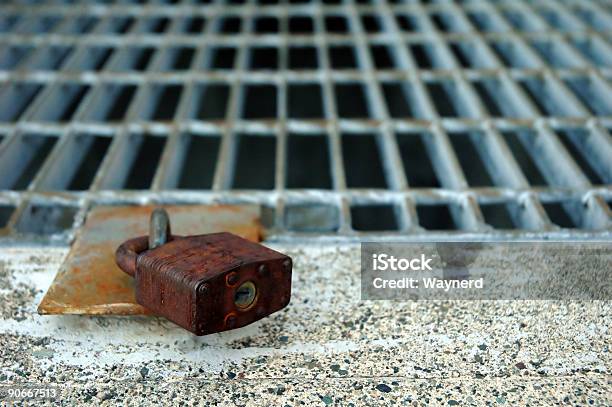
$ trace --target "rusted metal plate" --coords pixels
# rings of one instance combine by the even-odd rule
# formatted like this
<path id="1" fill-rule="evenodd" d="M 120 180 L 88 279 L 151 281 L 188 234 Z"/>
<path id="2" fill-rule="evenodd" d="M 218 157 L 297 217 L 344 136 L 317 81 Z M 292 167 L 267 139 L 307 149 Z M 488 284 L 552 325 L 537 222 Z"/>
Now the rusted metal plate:
<path id="1" fill-rule="evenodd" d="M 38 310 L 39 314 L 90 314 L 125 315 L 148 314 L 147 310 L 136 302 L 134 290 L 134 280 L 115 265 L 115 251 L 120 244 L 130 238 L 148 234 L 149 217 L 155 206 L 100 206 L 91 210 L 84 225 L 77 234 L 75 241 L 65 261 L 48 291 L 39 305 Z M 172 219 L 172 233 L 179 235 L 191 235 L 227 231 L 256 242 L 261 239 L 260 208 L 254 205 L 222 205 L 216 206 L 194 205 L 165 206 Z"/>

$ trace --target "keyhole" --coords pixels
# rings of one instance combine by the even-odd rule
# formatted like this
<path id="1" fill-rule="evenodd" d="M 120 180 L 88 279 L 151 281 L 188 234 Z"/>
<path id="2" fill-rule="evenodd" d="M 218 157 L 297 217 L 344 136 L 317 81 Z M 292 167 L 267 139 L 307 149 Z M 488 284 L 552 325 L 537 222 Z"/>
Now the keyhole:
<path id="1" fill-rule="evenodd" d="M 238 287 L 235 294 L 234 301 L 236 306 L 241 309 L 245 309 L 250 307 L 254 303 L 256 299 L 257 292 L 254 282 L 248 281 Z"/>

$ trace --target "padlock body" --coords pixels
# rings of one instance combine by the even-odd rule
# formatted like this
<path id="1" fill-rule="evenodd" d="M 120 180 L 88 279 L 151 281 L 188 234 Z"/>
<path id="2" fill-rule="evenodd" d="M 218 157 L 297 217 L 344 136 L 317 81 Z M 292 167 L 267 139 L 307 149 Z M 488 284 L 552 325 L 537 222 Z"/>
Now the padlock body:
<path id="1" fill-rule="evenodd" d="M 211 234 L 178 238 L 154 249 L 141 253 L 137 260 L 135 278 L 137 301 L 157 315 L 165 317 L 197 335 L 209 334 L 247 325 L 283 308 L 289 303 L 291 292 L 291 277 L 292 261 L 289 257 L 266 247 L 229 233 Z"/>

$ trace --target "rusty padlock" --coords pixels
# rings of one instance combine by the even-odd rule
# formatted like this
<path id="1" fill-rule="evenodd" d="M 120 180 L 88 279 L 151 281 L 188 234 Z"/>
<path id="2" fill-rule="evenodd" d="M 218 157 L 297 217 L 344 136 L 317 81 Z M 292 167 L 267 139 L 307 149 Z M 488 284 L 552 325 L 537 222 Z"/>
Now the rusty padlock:
<path id="1" fill-rule="evenodd" d="M 169 217 L 164 209 L 155 209 L 151 216 L 150 235 L 127 240 L 116 250 L 116 262 L 121 269 L 135 278 L 136 301 L 157 315 L 166 318 L 197 335 L 203 335 L 241 327 L 247 325 L 284 308 L 290 302 L 291 288 L 292 259 L 283 254 L 229 233 L 217 233 L 184 237 L 171 235 Z"/>

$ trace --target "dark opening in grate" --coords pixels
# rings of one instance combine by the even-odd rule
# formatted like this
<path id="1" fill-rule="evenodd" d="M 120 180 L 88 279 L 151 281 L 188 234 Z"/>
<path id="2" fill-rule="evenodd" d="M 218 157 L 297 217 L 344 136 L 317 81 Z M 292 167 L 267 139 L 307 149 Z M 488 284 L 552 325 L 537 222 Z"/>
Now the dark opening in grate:
<path id="1" fill-rule="evenodd" d="M 426 85 L 437 112 L 444 117 L 458 117 L 460 113 L 458 104 L 452 96 L 452 92 L 447 84 L 435 82 L 431 82 Z"/>
<path id="2" fill-rule="evenodd" d="M 251 70 L 268 69 L 273 70 L 278 69 L 278 50 L 275 48 L 266 47 L 258 48 L 260 47 L 251 49 L 250 66 Z"/>
<path id="3" fill-rule="evenodd" d="M 21 46 L 10 46 L 0 51 L 1 58 L 0 59 L 0 69 L 8 70 L 12 69 L 16 67 L 33 51 L 34 47 L 28 46 L 29 47 Z"/>
<path id="4" fill-rule="evenodd" d="M 417 22 L 415 17 L 411 15 L 400 14 L 396 14 L 396 19 L 400 30 L 408 32 L 414 32 L 418 30 Z"/>
<path id="5" fill-rule="evenodd" d="M 295 70 L 316 69 L 319 67 L 317 51 L 315 47 L 301 46 L 289 47 L 289 59 L 288 68 Z"/>
<path id="6" fill-rule="evenodd" d="M 108 85 L 101 89 L 101 94 L 99 98 L 98 108 L 89 111 L 85 113 L 86 120 L 97 121 L 102 121 L 117 122 L 124 119 L 136 93 L 137 87 L 134 85 Z"/>
<path id="7" fill-rule="evenodd" d="M 560 227 L 565 228 L 573 228 L 577 227 L 576 223 L 572 219 L 568 213 L 566 209 L 562 203 L 543 203 L 543 206 L 546 212 L 552 223 Z"/>
<path id="8" fill-rule="evenodd" d="M 525 147 L 525 141 L 521 140 L 522 139 L 535 137 L 533 133 L 529 132 L 520 134 L 519 132 L 503 132 L 503 136 L 521 170 L 531 185 L 538 186 L 546 185 L 547 183 L 535 162 L 534 159 L 529 151 L 529 147 Z"/>
<path id="9" fill-rule="evenodd" d="M 330 162 L 329 158 L 330 154 L 328 145 L 327 136 L 318 134 L 307 135 L 291 134 L 288 138 L 288 161 L 287 188 L 309 188 L 332 189 L 332 184 Z"/>
<path id="10" fill-rule="evenodd" d="M 329 57 L 330 63 L 332 68 L 337 69 L 353 69 L 357 68 L 357 63 L 354 51 L 352 47 L 348 46 L 331 46 L 329 49 Z"/>
<path id="11" fill-rule="evenodd" d="M 145 119 L 160 120 L 172 120 L 178 105 L 183 89 L 183 87 L 179 85 L 169 85 L 167 86 L 162 86 L 156 87 L 153 91 L 157 100 L 155 106 L 152 111 L 150 116 L 146 114 L 142 117 Z"/>
<path id="12" fill-rule="evenodd" d="M 145 134 L 146 135 L 138 135 L 134 136 L 137 141 L 136 145 L 133 147 L 137 149 L 137 154 L 133 161 L 124 186 L 125 189 L 134 189 L 138 190 L 150 188 L 167 138 L 163 137 Z"/>
<path id="13" fill-rule="evenodd" d="M 80 157 L 80 162 L 69 183 L 66 189 L 71 190 L 87 190 L 90 186 L 97 172 L 99 167 L 103 160 L 110 145 L 111 139 L 107 137 L 85 135 L 81 135 L 73 142 L 77 145 L 78 152 L 84 152 L 84 154 L 78 154 L 73 155 L 73 159 L 78 162 Z"/>
<path id="14" fill-rule="evenodd" d="M 234 174 L 233 187 L 239 189 L 270 189 L 274 188 L 275 178 L 275 167 L 276 139 L 270 135 L 253 135 L 239 134 L 237 137 L 237 151 L 236 166 L 234 170 Z"/>
<path id="15" fill-rule="evenodd" d="M 396 64 L 392 56 L 390 48 L 386 46 L 382 45 L 373 45 L 375 46 L 370 46 L 370 50 L 375 67 L 382 70 L 395 68 Z"/>
<path id="16" fill-rule="evenodd" d="M 417 117 L 417 112 L 412 108 L 415 104 L 412 98 L 408 84 L 400 83 L 385 83 L 383 86 L 383 92 L 386 104 L 390 115 L 394 118 L 402 118 Z"/>
<path id="17" fill-rule="evenodd" d="M 136 20 L 132 17 L 119 17 L 111 20 L 109 28 L 110 31 L 116 34 L 124 34 L 128 32 L 132 27 Z"/>
<path id="18" fill-rule="evenodd" d="M 15 207 L 11 205 L 0 204 L 0 229 L 4 228 L 8 223 L 9 220 L 15 209 Z"/>
<path id="19" fill-rule="evenodd" d="M 403 163 L 406 176 L 411 187 L 439 188 L 441 185 L 433 167 L 431 157 L 427 149 L 424 140 L 430 135 L 418 134 L 398 134 L 397 139 L 398 145 Z"/>
<path id="20" fill-rule="evenodd" d="M 288 114 L 290 118 L 324 118 L 323 105 L 323 101 L 321 87 L 317 84 L 288 84 Z"/>
<path id="21" fill-rule="evenodd" d="M 326 16 L 324 21 L 325 23 L 325 28 L 327 32 L 332 33 L 349 33 L 349 26 L 348 21 L 345 17 L 341 16 Z"/>
<path id="22" fill-rule="evenodd" d="M 440 61 L 438 53 L 434 49 L 433 45 L 427 44 L 416 43 L 410 45 L 410 49 L 412 53 L 413 58 L 418 68 L 427 69 L 443 66 L 443 63 Z"/>
<path id="23" fill-rule="evenodd" d="M 223 17 L 221 21 L 221 27 L 220 32 L 223 34 L 236 34 L 240 32 L 242 23 L 240 17 L 229 16 L 231 17 Z"/>
<path id="24" fill-rule="evenodd" d="M 352 188 L 384 188 L 387 186 L 384 174 L 377 141 L 375 135 L 371 134 L 344 134 L 342 137 L 342 149 L 347 187 Z"/>
<path id="25" fill-rule="evenodd" d="M 304 16 L 295 16 L 289 18 L 288 27 L 289 32 L 295 34 L 310 34 L 314 32 L 314 27 L 312 18 Z"/>
<path id="26" fill-rule="evenodd" d="M 125 64 L 123 69 L 128 70 L 143 71 L 149 67 L 149 65 L 153 58 L 154 52 L 154 48 L 150 47 L 139 48 L 129 49 L 125 58 Z"/>
<path id="27" fill-rule="evenodd" d="M 53 71 L 61 68 L 71 52 L 72 48 L 65 46 L 43 46 L 41 51 L 34 55 L 33 59 L 28 61 L 28 65 L 26 69 L 31 70 Z"/>
<path id="28" fill-rule="evenodd" d="M 335 86 L 336 100 L 338 115 L 342 118 L 366 118 L 370 116 L 370 113 L 368 108 L 369 104 L 362 85 L 357 83 L 353 84 L 338 84 Z"/>
<path id="29" fill-rule="evenodd" d="M 199 17 L 193 17 L 185 20 L 184 28 L 184 32 L 190 34 L 198 34 L 204 31 L 206 22 L 205 18 Z"/>
<path id="30" fill-rule="evenodd" d="M 84 54 L 79 62 L 78 71 L 87 70 L 97 71 L 101 70 L 110 59 L 113 54 L 114 49 L 109 47 L 92 47 L 85 50 Z"/>
<path id="31" fill-rule="evenodd" d="M 486 186 L 493 186 L 492 180 L 476 146 L 478 141 L 474 142 L 474 138 L 480 139 L 481 135 L 477 134 L 463 133 L 450 133 L 449 136 L 457 157 L 458 158 L 469 185 L 477 187 Z"/>
<path id="32" fill-rule="evenodd" d="M 492 90 L 493 86 L 497 87 L 500 84 L 495 84 L 492 86 L 487 86 L 486 82 L 481 81 L 477 81 L 472 83 L 478 95 L 482 101 L 489 114 L 496 117 L 500 117 L 503 116 L 503 106 L 509 102 L 501 102 L 501 99 L 498 99 Z M 497 104 L 499 100 L 501 103 Z"/>
<path id="33" fill-rule="evenodd" d="M 276 117 L 277 112 L 276 101 L 276 88 L 272 85 L 250 85 L 246 87 L 245 93 L 245 100 L 243 108 L 243 117 L 246 119 L 259 119 L 272 118 Z"/>
<path id="34" fill-rule="evenodd" d="M 593 184 L 604 184 L 603 180 L 594 167 L 594 160 L 591 159 L 589 154 L 585 149 L 584 141 L 588 137 L 588 133 L 584 131 L 567 130 L 558 132 L 559 138 L 576 163 L 577 163 L 582 171 Z"/>
<path id="35" fill-rule="evenodd" d="M 15 152 L 21 159 L 21 166 L 14 169 L 11 178 L 15 181 L 6 186 L 15 190 L 26 190 L 51 152 L 57 141 L 57 137 L 49 137 L 34 135 L 25 135 L 19 139 L 15 148 Z"/>
<path id="36" fill-rule="evenodd" d="M 420 226 L 427 230 L 453 230 L 457 228 L 449 208 L 448 204 L 418 204 L 416 208 Z"/>
<path id="37" fill-rule="evenodd" d="M 398 225 L 396 217 L 395 209 L 393 205 L 357 205 L 351 207 L 352 229 L 359 231 L 393 231 L 398 229 Z"/>
<path id="38" fill-rule="evenodd" d="M 216 47 L 211 51 L 212 55 L 209 59 L 211 65 L 206 65 L 212 69 L 231 69 L 234 67 L 234 63 L 236 56 L 236 49 L 231 47 Z"/>
<path id="39" fill-rule="evenodd" d="M 189 112 L 187 116 L 194 119 L 209 120 L 223 119 L 225 117 L 229 100 L 230 89 L 228 85 L 224 84 L 211 83 L 204 85 L 198 85 L 195 89 L 194 96 L 194 103 L 188 105 Z"/>
<path id="40" fill-rule="evenodd" d="M 217 160 L 220 144 L 220 138 L 216 136 L 206 136 L 188 135 L 185 139 L 185 147 L 186 155 L 184 160 L 178 187 L 182 189 L 210 189 L 212 186 L 214 170 Z"/>
<path id="41" fill-rule="evenodd" d="M 0 100 L 0 121 L 13 122 L 20 118 L 27 108 L 38 94 L 42 88 L 42 86 L 32 83 L 17 83 L 4 91 Z"/>
<path id="42" fill-rule="evenodd" d="M 481 204 L 480 208 L 486 223 L 497 229 L 514 229 L 516 226 L 512 218 L 511 210 L 515 212 L 518 210 L 516 204 Z"/>
<path id="43" fill-rule="evenodd" d="M 195 48 L 191 47 L 179 47 L 181 48 L 172 49 L 168 54 L 166 62 L 166 66 L 164 70 L 186 70 L 190 68 L 195 54 Z"/>
<path id="44" fill-rule="evenodd" d="M 273 17 L 260 17 L 255 20 L 255 32 L 258 33 L 263 34 L 278 33 L 279 29 L 279 25 L 277 19 Z"/>
<path id="45" fill-rule="evenodd" d="M 587 108 L 592 114 L 601 115 L 608 115 L 612 114 L 612 106 L 609 100 L 608 94 L 604 91 L 602 94 L 602 89 L 598 83 L 586 78 L 575 78 L 564 81 L 580 100 L 583 106 Z"/>

